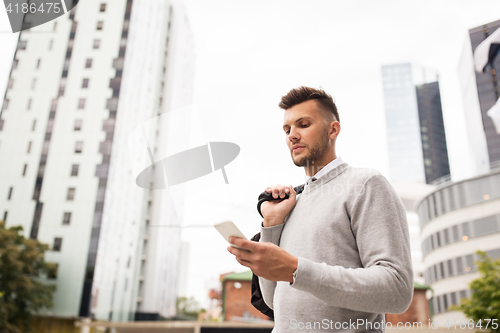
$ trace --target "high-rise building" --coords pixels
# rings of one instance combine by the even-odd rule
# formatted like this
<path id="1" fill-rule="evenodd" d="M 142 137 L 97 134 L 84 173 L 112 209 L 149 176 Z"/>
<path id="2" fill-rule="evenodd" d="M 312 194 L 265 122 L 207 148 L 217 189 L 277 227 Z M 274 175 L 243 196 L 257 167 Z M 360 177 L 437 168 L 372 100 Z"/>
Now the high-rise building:
<path id="1" fill-rule="evenodd" d="M 22 225 L 26 236 L 51 245 L 45 260 L 57 264 L 57 274 L 46 278 L 46 283 L 56 285 L 53 308 L 46 310 L 49 314 L 60 317 L 93 317 L 103 320 L 123 321 L 132 320 L 152 320 L 175 315 L 180 245 L 180 228 L 159 228 L 163 223 L 175 224 L 177 215 L 166 191 L 139 188 L 132 171 L 130 159 L 138 159 L 144 156 L 129 156 L 129 135 L 138 125 L 173 109 L 190 104 L 192 94 L 194 55 L 190 29 L 181 5 L 173 1 L 151 0 L 144 2 L 129 0 L 83 0 L 69 13 L 45 24 L 21 32 L 0 117 L 0 219 L 6 220 L 7 225 Z M 165 131 L 150 131 L 145 138 L 154 150 L 164 144 L 161 138 Z"/>
<path id="2" fill-rule="evenodd" d="M 487 114 L 488 110 L 494 105 L 500 95 L 499 91 L 498 78 L 496 70 L 500 68 L 500 57 L 496 58 L 492 65 L 488 65 L 483 72 L 475 72 L 472 54 L 477 46 L 495 31 L 500 25 L 500 20 L 498 20 L 469 30 L 469 39 L 466 43 L 460 60 L 459 70 L 465 114 L 468 121 L 469 134 L 469 138 L 477 163 L 481 163 L 477 169 L 477 174 L 487 172 L 489 164 L 496 164 L 500 163 L 500 134 L 497 133 L 492 119 Z"/>
<path id="3" fill-rule="evenodd" d="M 439 87 L 437 76 L 430 71 L 407 64 L 383 65 L 382 71 L 387 131 L 390 177 L 393 182 L 417 182 L 430 184 L 443 177 L 449 176 L 450 172 Z"/>

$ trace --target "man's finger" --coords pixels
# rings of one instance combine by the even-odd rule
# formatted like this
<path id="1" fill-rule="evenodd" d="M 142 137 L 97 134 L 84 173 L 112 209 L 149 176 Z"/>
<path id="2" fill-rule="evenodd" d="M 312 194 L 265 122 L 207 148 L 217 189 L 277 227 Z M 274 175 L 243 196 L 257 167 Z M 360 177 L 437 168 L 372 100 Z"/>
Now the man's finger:
<path id="1" fill-rule="evenodd" d="M 232 248 L 235 249 L 230 252 L 235 255 L 238 258 L 249 262 L 253 261 L 251 259 L 251 252 L 247 250 L 243 250 L 236 248 Z"/>
<path id="2" fill-rule="evenodd" d="M 278 188 L 274 187 L 272 190 L 273 199 L 274 197 L 275 199 L 278 198 L 279 194 L 279 192 Z"/>
<path id="3" fill-rule="evenodd" d="M 229 239 L 230 243 L 238 246 L 244 249 L 246 249 L 250 251 L 254 251 L 258 248 L 259 244 L 258 242 L 255 242 L 247 240 L 242 238 L 231 236 Z"/>

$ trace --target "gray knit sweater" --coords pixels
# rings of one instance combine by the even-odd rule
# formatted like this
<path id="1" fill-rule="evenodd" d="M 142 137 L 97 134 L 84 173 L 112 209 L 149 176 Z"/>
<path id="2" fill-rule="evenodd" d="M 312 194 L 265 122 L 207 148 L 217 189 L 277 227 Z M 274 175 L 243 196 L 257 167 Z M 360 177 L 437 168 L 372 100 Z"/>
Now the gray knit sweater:
<path id="1" fill-rule="evenodd" d="M 343 163 L 306 187 L 298 197 L 296 205 L 281 225 L 261 228 L 261 242 L 272 242 L 298 258 L 296 280 L 292 285 L 286 281 L 273 282 L 259 277 L 264 302 L 275 311 L 275 327 L 273 332 L 315 332 L 328 331 L 351 332 L 383 332 L 384 313 L 402 313 L 409 307 L 413 293 L 413 279 L 408 228 L 405 209 L 400 199 L 391 185 L 379 172 L 369 169 L 355 168 Z"/>

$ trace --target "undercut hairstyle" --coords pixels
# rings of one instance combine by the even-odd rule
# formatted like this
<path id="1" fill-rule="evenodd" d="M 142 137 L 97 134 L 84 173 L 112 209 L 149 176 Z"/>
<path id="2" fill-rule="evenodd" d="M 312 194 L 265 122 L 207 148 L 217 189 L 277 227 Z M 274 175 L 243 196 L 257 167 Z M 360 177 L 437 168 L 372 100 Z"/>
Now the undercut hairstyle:
<path id="1" fill-rule="evenodd" d="M 282 96 L 281 101 L 279 104 L 279 108 L 286 110 L 296 105 L 304 102 L 310 100 L 316 100 L 318 106 L 325 114 L 334 116 L 334 120 L 339 121 L 339 115 L 335 104 L 332 97 L 322 89 L 317 89 L 304 86 L 300 86 L 302 87 L 295 88 L 289 91 L 286 95 Z"/>

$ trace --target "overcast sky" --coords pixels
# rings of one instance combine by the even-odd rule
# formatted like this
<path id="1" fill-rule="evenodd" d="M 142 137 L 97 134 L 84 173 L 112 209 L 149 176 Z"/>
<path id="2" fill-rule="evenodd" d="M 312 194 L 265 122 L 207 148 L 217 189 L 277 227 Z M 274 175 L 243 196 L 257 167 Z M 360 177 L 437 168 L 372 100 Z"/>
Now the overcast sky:
<path id="1" fill-rule="evenodd" d="M 492 0 L 425 0 L 275 1 L 186 0 L 185 5 L 195 41 L 197 59 L 195 73 L 195 102 L 207 141 L 225 141 L 237 143 L 241 148 L 240 156 L 226 167 L 229 185 L 224 185 L 222 173 L 217 172 L 203 180 L 218 186 L 228 195 L 220 200 L 203 188 L 189 195 L 191 204 L 205 201 L 208 209 L 226 212 L 249 238 L 258 231 L 261 220 L 255 209 L 257 195 L 267 186 L 279 183 L 297 185 L 303 182 L 303 170 L 294 166 L 286 146 L 282 126 L 283 112 L 277 106 L 281 96 L 291 88 L 303 85 L 322 87 L 336 99 L 342 128 L 337 144 L 337 154 L 351 165 L 374 168 L 388 176 L 388 166 L 381 72 L 381 65 L 408 62 L 435 70 L 440 74 L 440 86 L 452 176 L 457 180 L 468 173 L 465 161 L 469 156 L 463 148 L 466 138 L 457 70 L 459 58 L 467 38 L 468 29 L 500 19 L 500 2 Z M 206 287 L 210 279 L 217 279 L 220 273 L 244 270 L 226 250 L 224 239 L 210 228 L 184 229 L 183 237 L 191 243 L 190 249 L 188 293 L 206 305 Z M 0 8 L 0 92 L 3 97 L 18 36 L 4 32 L 10 30 L 5 11 Z"/>

